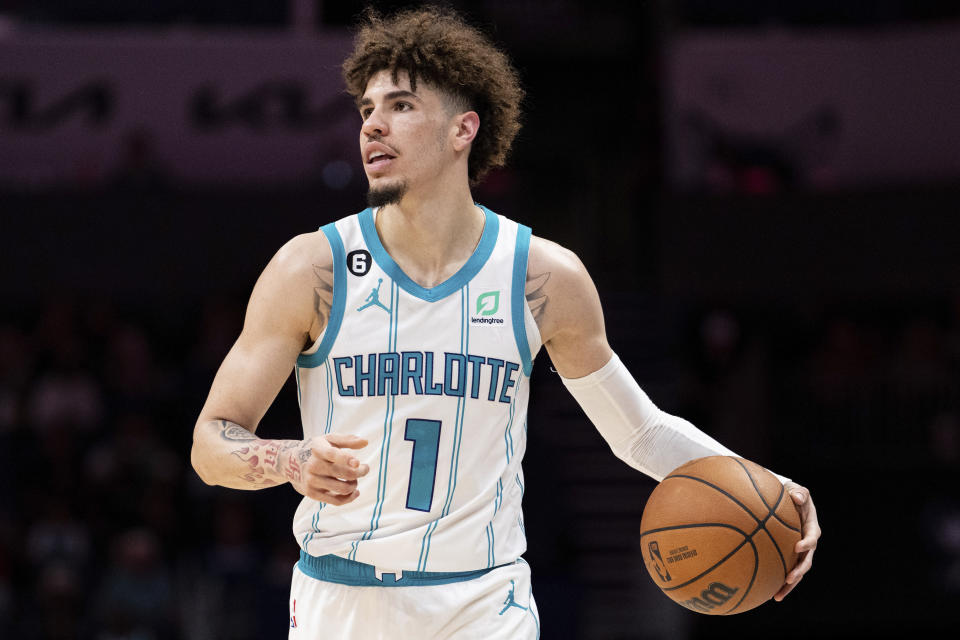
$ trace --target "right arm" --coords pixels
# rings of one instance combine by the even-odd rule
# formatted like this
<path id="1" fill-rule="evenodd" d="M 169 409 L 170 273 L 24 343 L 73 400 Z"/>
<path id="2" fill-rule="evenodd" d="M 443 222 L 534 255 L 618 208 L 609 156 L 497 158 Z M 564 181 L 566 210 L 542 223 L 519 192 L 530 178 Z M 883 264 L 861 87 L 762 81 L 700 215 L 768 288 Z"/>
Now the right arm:
<path id="1" fill-rule="evenodd" d="M 344 504 L 358 497 L 357 479 L 367 473 L 368 465 L 361 465 L 349 450 L 365 447 L 367 442 L 359 437 L 336 434 L 305 440 L 271 440 L 255 436 L 257 426 L 289 375 L 300 352 L 318 336 L 326 325 L 332 299 L 332 257 L 329 245 L 321 232 L 298 236 L 286 244 L 269 263 L 255 285 L 248 306 L 241 334 L 227 355 L 216 375 L 206 402 L 195 425 L 191 461 L 200 478 L 208 484 L 240 489 L 254 490 L 289 482 L 301 495 L 332 504 Z"/>

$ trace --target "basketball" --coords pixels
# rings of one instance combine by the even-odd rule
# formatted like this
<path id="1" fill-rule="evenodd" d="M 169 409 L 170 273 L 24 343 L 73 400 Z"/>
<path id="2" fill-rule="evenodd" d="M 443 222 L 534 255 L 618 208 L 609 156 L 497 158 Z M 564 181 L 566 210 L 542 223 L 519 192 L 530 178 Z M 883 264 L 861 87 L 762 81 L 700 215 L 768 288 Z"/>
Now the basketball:
<path id="1" fill-rule="evenodd" d="M 785 582 L 786 575 L 796 564 L 795 544 L 800 540 L 800 517 L 790 497 L 777 477 L 753 462 L 729 456 L 710 456 L 693 460 L 673 470 L 653 491 L 645 507 L 641 523 L 641 541 L 645 566 L 657 586 L 674 601 L 695 612 L 713 615 L 729 615 L 747 611 L 771 599 Z"/>

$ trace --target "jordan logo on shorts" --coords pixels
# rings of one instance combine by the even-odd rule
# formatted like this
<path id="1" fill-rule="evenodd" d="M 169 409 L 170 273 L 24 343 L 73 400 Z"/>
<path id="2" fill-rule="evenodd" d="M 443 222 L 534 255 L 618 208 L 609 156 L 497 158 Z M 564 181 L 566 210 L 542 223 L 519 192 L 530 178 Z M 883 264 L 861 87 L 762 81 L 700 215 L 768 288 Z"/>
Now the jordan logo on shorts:
<path id="1" fill-rule="evenodd" d="M 523 606 L 516 602 L 514 597 L 515 591 L 515 581 L 511 579 L 511 587 L 505 600 L 503 609 L 499 613 L 499 615 L 503 615 L 510 607 L 516 607 L 524 611 L 528 610 L 528 606 Z"/>
<path id="2" fill-rule="evenodd" d="M 366 303 L 357 309 L 358 312 L 373 306 L 377 306 L 390 313 L 391 310 L 380 302 L 379 297 L 379 290 L 382 283 L 383 279 L 379 277 L 377 286 L 372 289 L 371 292 L 366 299 Z"/>

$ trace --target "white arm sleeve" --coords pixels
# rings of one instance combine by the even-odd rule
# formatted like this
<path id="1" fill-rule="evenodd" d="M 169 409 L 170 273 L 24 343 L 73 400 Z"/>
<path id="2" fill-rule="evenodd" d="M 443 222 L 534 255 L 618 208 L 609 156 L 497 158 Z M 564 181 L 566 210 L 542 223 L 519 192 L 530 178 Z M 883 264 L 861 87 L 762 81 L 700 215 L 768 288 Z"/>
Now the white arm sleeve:
<path id="1" fill-rule="evenodd" d="M 737 455 L 684 419 L 665 413 L 657 407 L 640 387 L 618 357 L 614 353 L 611 360 L 600 369 L 582 378 L 570 379 L 561 377 L 562 381 L 611 448 L 614 454 L 629 465 L 659 481 L 680 465 L 696 458 L 715 455 Z M 789 479 L 774 473 L 783 484 Z"/>

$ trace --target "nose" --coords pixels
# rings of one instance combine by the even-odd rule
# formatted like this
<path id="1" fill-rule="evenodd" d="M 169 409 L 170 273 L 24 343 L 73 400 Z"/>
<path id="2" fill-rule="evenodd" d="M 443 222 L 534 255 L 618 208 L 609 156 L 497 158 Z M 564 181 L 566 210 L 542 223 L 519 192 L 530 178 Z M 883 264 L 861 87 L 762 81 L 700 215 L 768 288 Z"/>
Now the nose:
<path id="1" fill-rule="evenodd" d="M 388 134 L 388 126 L 386 122 L 381 116 L 381 110 L 375 107 L 364 122 L 361 130 L 363 134 L 369 137 L 378 137 Z"/>

